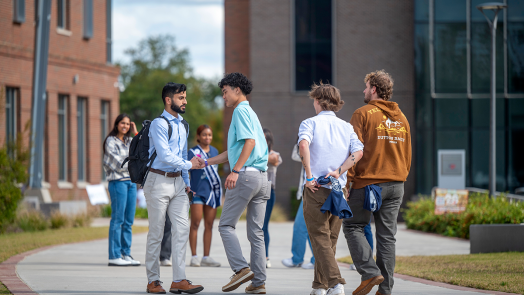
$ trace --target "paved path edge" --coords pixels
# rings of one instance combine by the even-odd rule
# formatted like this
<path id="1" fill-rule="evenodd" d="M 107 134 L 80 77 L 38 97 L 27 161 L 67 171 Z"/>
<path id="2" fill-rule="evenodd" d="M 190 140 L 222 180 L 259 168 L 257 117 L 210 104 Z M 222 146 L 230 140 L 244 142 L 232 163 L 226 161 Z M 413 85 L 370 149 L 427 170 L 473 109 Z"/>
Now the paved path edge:
<path id="1" fill-rule="evenodd" d="M 28 251 L 11 257 L 6 260 L 0 264 L 0 282 L 5 285 L 8 290 L 15 295 L 30 294 L 38 294 L 35 292 L 21 280 L 16 271 L 16 265 L 26 257 L 59 245 L 50 245 L 52 246 L 47 246 Z"/>
<path id="2" fill-rule="evenodd" d="M 409 281 L 420 283 L 428 285 L 440 287 L 454 290 L 463 291 L 468 291 L 488 294 L 497 295 L 521 295 L 516 293 L 509 293 L 497 291 L 484 290 L 461 286 L 449 284 L 441 282 L 433 281 L 402 274 L 394 273 L 394 277 L 404 280 Z M 337 262 L 340 267 L 349 268 L 350 264 L 345 263 L 341 262 Z"/>

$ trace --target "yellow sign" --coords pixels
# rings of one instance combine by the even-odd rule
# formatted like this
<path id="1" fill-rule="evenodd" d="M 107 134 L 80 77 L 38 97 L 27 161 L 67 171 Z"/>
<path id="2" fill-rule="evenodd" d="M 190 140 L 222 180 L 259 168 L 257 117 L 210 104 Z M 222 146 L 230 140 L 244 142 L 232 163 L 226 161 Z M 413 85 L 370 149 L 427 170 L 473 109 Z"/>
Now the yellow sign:
<path id="1" fill-rule="evenodd" d="M 465 211 L 468 201 L 468 190 L 464 190 L 444 189 L 437 188 L 434 190 L 435 210 L 435 214 L 440 215 L 446 213 L 459 213 Z"/>

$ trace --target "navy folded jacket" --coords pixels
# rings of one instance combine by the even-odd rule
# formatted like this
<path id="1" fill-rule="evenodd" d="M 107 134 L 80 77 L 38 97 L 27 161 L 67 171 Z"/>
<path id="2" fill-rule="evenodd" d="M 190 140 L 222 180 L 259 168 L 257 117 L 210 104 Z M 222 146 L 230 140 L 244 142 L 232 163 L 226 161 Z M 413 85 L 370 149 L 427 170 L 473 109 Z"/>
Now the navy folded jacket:
<path id="1" fill-rule="evenodd" d="M 353 217 L 351 210 L 345 198 L 340 184 L 337 179 L 331 176 L 327 178 L 325 176 L 321 176 L 316 180 L 318 184 L 323 185 L 328 185 L 331 181 L 332 188 L 331 192 L 327 199 L 321 208 L 321 212 L 324 213 L 328 211 L 332 214 L 337 216 L 341 219 L 349 218 Z"/>
<path id="2" fill-rule="evenodd" d="M 372 184 L 365 186 L 365 198 L 363 208 L 368 211 L 375 212 L 379 210 L 381 206 L 382 202 L 381 194 L 382 188 L 379 186 Z"/>

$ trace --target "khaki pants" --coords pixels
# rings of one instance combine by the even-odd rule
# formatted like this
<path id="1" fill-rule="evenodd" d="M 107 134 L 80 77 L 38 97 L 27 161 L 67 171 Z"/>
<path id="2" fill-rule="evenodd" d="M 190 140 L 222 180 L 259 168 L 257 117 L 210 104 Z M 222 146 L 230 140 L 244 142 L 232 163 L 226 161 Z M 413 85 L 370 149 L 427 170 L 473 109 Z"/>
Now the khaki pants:
<path id="1" fill-rule="evenodd" d="M 172 267 L 173 273 L 173 281 L 186 279 L 185 272 L 185 267 L 186 247 L 189 236 L 189 222 L 188 218 L 189 206 L 189 200 L 185 191 L 186 185 L 181 177 L 170 178 L 154 173 L 150 172 L 144 185 L 144 193 L 147 203 L 149 226 L 146 249 L 146 259 L 145 263 L 148 281 L 160 280 L 159 259 L 166 217 L 166 211 L 172 224 L 171 229 Z"/>
<path id="2" fill-rule="evenodd" d="M 333 287 L 338 284 L 346 284 L 346 282 L 341 276 L 337 262 L 335 258 L 336 246 L 342 223 L 338 216 L 333 215 L 329 212 L 323 213 L 320 210 L 332 190 L 322 187 L 314 193 L 307 188 L 304 188 L 303 197 L 303 208 L 304 216 L 311 243 L 313 250 L 313 254 L 315 258 L 314 279 L 311 287 L 315 289 L 321 288 L 326 289 Z"/>

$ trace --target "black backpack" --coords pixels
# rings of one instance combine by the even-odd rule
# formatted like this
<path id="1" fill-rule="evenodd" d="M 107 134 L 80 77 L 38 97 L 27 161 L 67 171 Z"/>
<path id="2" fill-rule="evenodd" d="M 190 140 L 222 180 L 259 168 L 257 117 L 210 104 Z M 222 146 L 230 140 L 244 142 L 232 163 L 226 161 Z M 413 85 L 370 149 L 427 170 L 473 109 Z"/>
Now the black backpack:
<path id="1" fill-rule="evenodd" d="M 130 145 L 129 156 L 124 161 L 121 166 L 122 168 L 129 160 L 128 169 L 132 183 L 140 184 L 143 188 L 150 168 L 157 156 L 156 149 L 150 159 L 149 156 L 149 131 L 151 120 L 145 120 L 142 124 L 142 128 L 132 140 Z M 164 119 L 168 125 L 168 140 L 170 140 L 172 133 L 172 127 L 168 120 L 162 115 L 158 117 Z M 189 135 L 189 125 L 186 120 L 181 120 L 186 130 L 186 135 Z"/>

